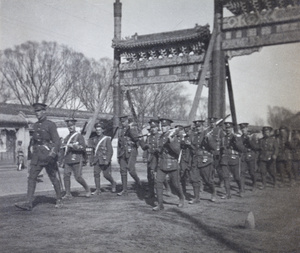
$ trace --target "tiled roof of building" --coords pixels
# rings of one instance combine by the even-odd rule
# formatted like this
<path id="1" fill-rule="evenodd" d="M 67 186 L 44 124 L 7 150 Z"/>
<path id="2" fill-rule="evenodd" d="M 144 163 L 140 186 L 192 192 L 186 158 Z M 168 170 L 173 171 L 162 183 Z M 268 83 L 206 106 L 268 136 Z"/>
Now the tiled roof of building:
<path id="1" fill-rule="evenodd" d="M 283 0 L 285 1 L 279 0 L 229 0 L 225 0 L 224 3 L 224 7 L 225 7 L 231 12 L 235 15 L 238 15 L 245 14 L 253 12 L 260 12 L 264 10 L 272 10 L 276 8 L 285 8 L 289 6 L 298 6 L 300 5 L 300 1 L 296 0 L 297 1 L 291 0 Z"/>
<path id="2" fill-rule="evenodd" d="M 207 42 L 210 37 L 209 25 L 203 26 L 196 25 L 194 28 L 174 31 L 168 32 L 159 33 L 144 35 L 140 35 L 134 34 L 131 38 L 127 39 L 117 40 L 113 40 L 112 47 L 118 49 L 130 49 L 144 47 L 148 47 L 160 45 L 169 43 L 173 43 L 192 40 L 197 39 L 202 42 Z"/>

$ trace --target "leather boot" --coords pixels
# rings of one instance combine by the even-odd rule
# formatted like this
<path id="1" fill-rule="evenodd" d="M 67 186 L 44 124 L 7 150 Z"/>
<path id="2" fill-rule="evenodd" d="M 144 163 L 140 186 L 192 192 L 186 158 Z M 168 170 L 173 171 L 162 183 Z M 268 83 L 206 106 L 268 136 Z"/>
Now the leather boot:
<path id="1" fill-rule="evenodd" d="M 163 185 L 161 184 L 162 185 L 158 185 L 156 191 L 157 189 L 157 195 L 158 205 L 151 210 L 155 211 L 159 211 L 164 209 L 163 202 Z"/>
<path id="2" fill-rule="evenodd" d="M 225 187 L 226 195 L 223 196 L 222 199 L 230 199 L 231 197 L 230 188 L 230 184 L 229 180 L 226 180 L 225 178 L 224 183 Z"/>
<path id="3" fill-rule="evenodd" d="M 198 185 L 193 185 L 194 199 L 190 201 L 189 200 L 189 204 L 193 204 L 200 203 L 200 186 Z"/>
<path id="4" fill-rule="evenodd" d="M 122 184 L 122 188 L 123 188 L 121 192 L 117 193 L 118 196 L 126 196 L 128 195 L 127 188 L 127 175 L 123 175 L 121 176 Z"/>
<path id="5" fill-rule="evenodd" d="M 90 194 L 94 195 L 100 195 L 101 193 L 101 192 L 100 177 L 94 177 L 95 187 L 96 185 L 96 190 Z"/>

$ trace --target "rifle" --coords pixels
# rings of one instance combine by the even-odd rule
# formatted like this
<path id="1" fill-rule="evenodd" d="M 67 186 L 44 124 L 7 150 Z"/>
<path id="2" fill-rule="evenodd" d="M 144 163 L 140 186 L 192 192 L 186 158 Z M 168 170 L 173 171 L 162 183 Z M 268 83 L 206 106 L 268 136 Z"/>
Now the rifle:
<path id="1" fill-rule="evenodd" d="M 229 114 L 224 117 L 225 118 L 220 119 L 216 122 L 216 126 L 218 126 L 226 120 L 230 115 L 231 114 Z M 207 131 L 207 135 L 211 133 L 214 129 L 215 128 L 211 129 L 208 133 Z M 209 129 L 210 127 L 207 127 L 204 131 L 210 130 Z"/>
<path id="2" fill-rule="evenodd" d="M 114 131 L 112 136 L 111 141 L 113 140 L 119 128 L 118 126 L 117 126 Z"/>

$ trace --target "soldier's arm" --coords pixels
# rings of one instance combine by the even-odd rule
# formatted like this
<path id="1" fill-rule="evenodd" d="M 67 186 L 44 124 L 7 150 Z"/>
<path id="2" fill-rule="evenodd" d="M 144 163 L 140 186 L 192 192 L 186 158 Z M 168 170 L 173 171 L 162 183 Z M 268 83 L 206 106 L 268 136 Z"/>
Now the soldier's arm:
<path id="1" fill-rule="evenodd" d="M 111 139 L 109 136 L 106 141 L 107 155 L 107 161 L 110 162 L 111 162 L 111 161 L 113 154 L 113 149 Z"/>
<path id="2" fill-rule="evenodd" d="M 77 137 L 77 139 L 75 143 L 71 144 L 71 148 L 76 151 L 84 151 L 86 150 L 86 146 L 84 138 L 81 134 L 78 134 Z"/>
<path id="3" fill-rule="evenodd" d="M 60 138 L 57 131 L 57 127 L 56 124 L 50 121 L 48 122 L 51 122 L 49 128 L 50 137 L 53 144 L 53 146 L 49 155 L 53 157 L 55 157 L 58 153 L 60 148 L 61 142 Z"/>

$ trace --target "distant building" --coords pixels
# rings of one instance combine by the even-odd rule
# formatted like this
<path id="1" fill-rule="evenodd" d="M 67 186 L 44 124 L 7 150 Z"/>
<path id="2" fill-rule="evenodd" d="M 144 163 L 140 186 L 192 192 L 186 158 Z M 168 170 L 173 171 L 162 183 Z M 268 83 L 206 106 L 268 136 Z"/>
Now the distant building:
<path id="1" fill-rule="evenodd" d="M 37 120 L 33 110 L 31 106 L 16 104 L 12 104 L 0 103 L 0 164 L 13 163 L 16 161 L 15 153 L 16 145 L 17 141 L 21 140 L 25 151 L 25 155 L 27 158 L 27 148 L 29 144 L 30 138 L 30 131 L 32 128 L 32 126 Z M 68 133 L 65 122 L 65 119 L 71 116 L 77 119 L 77 125 L 79 129 L 83 127 L 86 122 L 91 118 L 93 114 L 87 111 L 77 111 L 65 109 L 57 108 L 48 108 L 47 111 L 48 119 L 56 123 L 60 137 L 65 137 Z M 108 114 L 100 113 L 97 118 L 105 119 L 110 120 L 113 116 L 112 114 Z"/>

